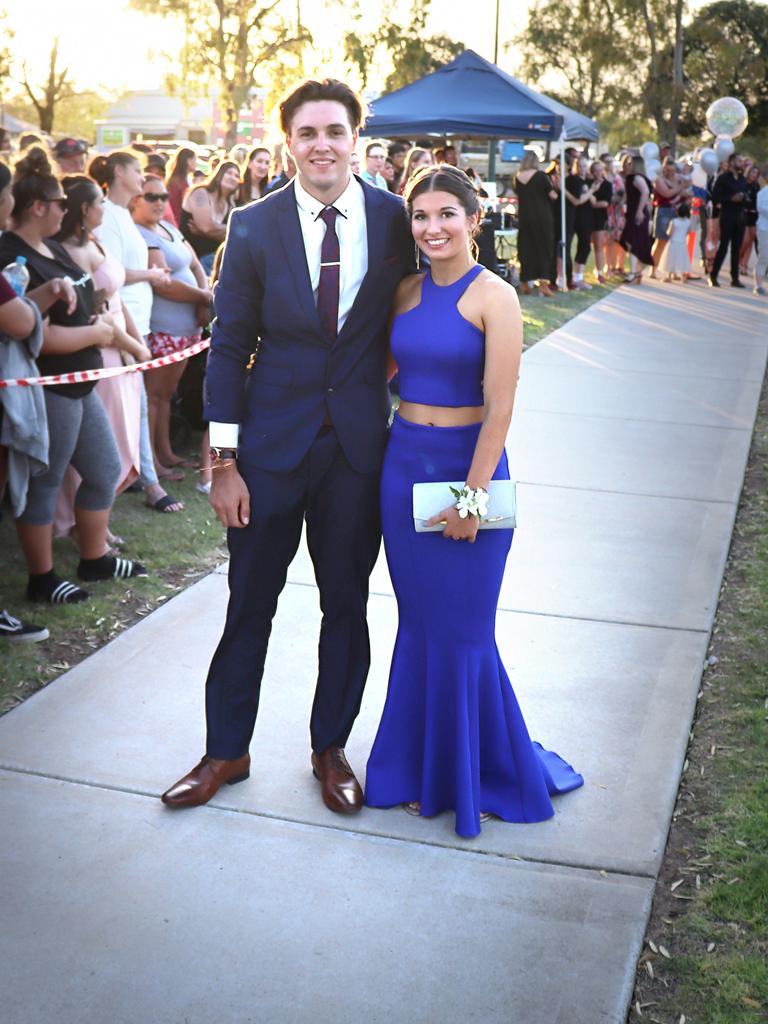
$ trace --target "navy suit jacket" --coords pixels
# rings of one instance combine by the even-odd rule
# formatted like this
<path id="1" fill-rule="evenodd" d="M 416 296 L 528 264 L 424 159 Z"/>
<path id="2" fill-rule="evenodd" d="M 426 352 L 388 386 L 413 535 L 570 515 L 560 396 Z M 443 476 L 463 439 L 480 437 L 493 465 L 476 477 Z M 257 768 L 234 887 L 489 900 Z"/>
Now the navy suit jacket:
<path id="1" fill-rule="evenodd" d="M 206 419 L 241 424 L 238 460 L 268 471 L 289 472 L 297 467 L 308 451 L 329 410 L 342 449 L 353 469 L 367 474 L 377 469 L 382 458 L 390 406 L 386 377 L 389 314 L 395 289 L 403 276 L 413 270 L 413 243 L 402 199 L 360 181 L 365 197 L 368 245 L 368 269 L 344 325 L 333 343 L 329 342 L 319 320 L 309 276 L 293 183 L 235 212 L 230 217 L 220 276 L 215 289 L 215 317 L 204 390 Z M 249 357 L 259 350 L 250 372 L 247 368 Z"/>

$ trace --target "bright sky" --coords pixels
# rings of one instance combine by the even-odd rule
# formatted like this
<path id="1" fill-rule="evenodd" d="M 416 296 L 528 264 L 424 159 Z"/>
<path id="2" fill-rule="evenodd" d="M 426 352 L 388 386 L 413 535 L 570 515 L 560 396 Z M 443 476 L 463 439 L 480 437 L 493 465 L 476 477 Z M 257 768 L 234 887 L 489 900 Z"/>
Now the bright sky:
<path id="1" fill-rule="evenodd" d="M 170 20 L 149 17 L 127 9 L 129 0 L 11 0 L 0 0 L 0 10 L 6 10 L 16 35 L 10 46 L 19 57 L 25 56 L 35 79 L 42 80 L 47 70 L 47 61 L 54 35 L 59 35 L 61 60 L 69 63 L 78 86 L 119 92 L 128 89 L 151 89 L 161 87 L 167 66 L 162 52 L 178 53 L 183 39 L 181 29 Z M 445 34 L 493 60 L 496 0 L 432 0 L 429 33 Z M 315 72 L 343 76 L 346 70 L 337 59 L 339 40 L 345 27 L 342 11 L 330 0 L 300 0 L 303 21 L 311 28 L 320 55 L 326 59 Z M 530 0 L 500 0 L 500 33 L 499 64 L 511 73 L 516 74 L 514 53 L 504 51 L 504 43 L 524 29 Z M 365 1 L 360 6 L 371 11 L 368 31 L 376 25 L 380 4 Z M 282 0 L 286 17 L 295 17 L 296 0 Z M 701 6 L 707 0 L 689 0 L 689 8 Z M 404 9 L 409 9 L 408 0 L 400 0 Z"/>
<path id="2" fill-rule="evenodd" d="M 59 35 L 61 59 L 69 64 L 78 86 L 94 88 L 105 86 L 112 90 L 157 88 L 162 85 L 165 67 L 161 52 L 178 52 L 182 39 L 181 31 L 169 20 L 150 18 L 128 9 L 128 0 L 15 0 L 0 0 L 0 10 L 7 10 L 15 35 L 11 45 L 15 54 L 26 57 L 29 66 L 38 72 L 33 76 L 41 81 L 47 70 L 47 60 L 54 36 Z M 472 0 L 470 17 L 465 0 L 433 0 L 430 32 L 449 35 L 489 59 L 493 58 L 495 0 Z M 302 19 L 309 25 L 321 52 L 328 56 L 338 51 L 338 40 L 345 26 L 342 13 L 323 0 L 301 0 Z M 522 29 L 528 0 L 500 0 L 500 37 L 501 43 Z M 296 0 L 283 0 L 287 18 L 295 16 Z M 343 67 L 335 66 L 336 74 L 343 74 Z M 377 12 L 378 5 L 363 4 Z M 323 71 L 333 68 L 333 64 L 324 64 Z M 372 15 L 370 29 L 378 17 Z M 500 64 L 505 63 L 500 49 Z"/>

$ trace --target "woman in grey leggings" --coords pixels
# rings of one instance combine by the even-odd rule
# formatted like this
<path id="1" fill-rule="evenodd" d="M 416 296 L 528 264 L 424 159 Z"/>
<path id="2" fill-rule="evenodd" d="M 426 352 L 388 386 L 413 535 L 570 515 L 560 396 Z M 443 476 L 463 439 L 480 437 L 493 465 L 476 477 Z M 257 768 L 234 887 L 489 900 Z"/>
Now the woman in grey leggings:
<path id="1" fill-rule="evenodd" d="M 86 590 L 57 576 L 53 570 L 52 529 L 56 495 L 70 460 L 83 478 L 74 503 L 81 556 L 77 572 L 80 580 L 91 581 L 147 574 L 142 565 L 107 555 L 106 530 L 120 468 L 118 452 L 103 406 L 93 390 L 94 382 L 60 384 L 44 389 L 50 440 L 48 470 L 31 479 L 25 509 L 16 522 L 18 536 L 29 568 L 27 599 L 55 604 L 80 602 L 88 597 Z M 18 255 L 25 257 L 32 287 L 68 275 L 74 285 L 75 301 L 66 308 L 61 300 L 52 306 L 44 330 L 44 343 L 38 366 L 43 375 L 99 368 L 101 361 L 99 348 L 112 344 L 113 328 L 103 317 L 93 317 L 93 282 L 71 260 L 62 246 L 50 238 L 59 230 L 67 201 L 42 149 L 35 147 L 16 165 L 13 187 L 14 200 L 13 229 L 0 237 L 0 266 L 14 261 Z"/>

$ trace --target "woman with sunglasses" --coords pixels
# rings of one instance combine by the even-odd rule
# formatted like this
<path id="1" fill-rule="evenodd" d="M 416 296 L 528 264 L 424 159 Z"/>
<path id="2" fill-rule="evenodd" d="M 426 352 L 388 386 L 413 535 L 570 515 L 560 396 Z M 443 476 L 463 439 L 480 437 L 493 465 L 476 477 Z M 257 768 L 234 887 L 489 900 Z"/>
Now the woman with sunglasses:
<path id="1" fill-rule="evenodd" d="M 148 247 L 150 267 L 161 268 L 170 277 L 154 284 L 148 343 L 154 357 L 170 355 L 189 347 L 200 339 L 201 327 L 209 323 L 212 297 L 203 269 L 195 253 L 176 227 L 163 217 L 168 194 L 161 178 L 148 176 L 144 183 L 142 194 L 130 202 L 133 219 Z M 170 467 L 182 464 L 182 460 L 173 452 L 170 437 L 170 418 L 171 400 L 187 365 L 185 361 L 150 370 L 145 374 L 149 408 L 150 432 L 156 463 Z"/>
<path id="2" fill-rule="evenodd" d="M 149 348 L 143 342 L 129 313 L 125 310 L 120 294 L 125 278 L 124 267 L 98 244 L 94 234 L 102 223 L 104 202 L 103 192 L 92 179 L 84 175 L 72 175 L 63 177 L 61 185 L 67 198 L 67 208 L 56 238 L 63 245 L 73 262 L 92 277 L 96 296 L 97 312 L 103 313 L 112 325 L 114 332 L 112 346 L 102 350 L 103 366 L 114 367 L 151 359 Z M 121 471 L 116 493 L 120 493 L 138 478 L 140 470 L 140 448 L 139 444 L 141 393 L 141 381 L 138 374 L 124 374 L 97 382 L 96 391 L 104 406 L 119 450 Z M 54 526 L 55 537 L 69 534 L 75 525 L 74 498 L 79 482 L 79 476 L 71 466 L 66 475 L 58 496 Z M 118 545 L 120 540 L 108 531 L 108 541 L 112 547 Z"/>
<path id="3" fill-rule="evenodd" d="M 88 171 L 106 193 L 102 222 L 95 233 L 101 246 L 125 268 L 125 283 L 121 290 L 123 304 L 130 314 L 142 339 L 149 335 L 153 292 L 152 285 L 168 277 L 166 270 L 149 267 L 147 245 L 133 221 L 129 209 L 129 202 L 143 191 L 143 174 L 137 156 L 129 151 L 115 151 L 107 156 L 99 155 L 89 164 Z M 177 480 L 183 477 L 169 466 L 156 468 L 151 445 L 146 390 L 142 379 L 142 401 L 140 427 L 140 481 L 149 507 L 161 513 L 179 512 L 185 506 L 163 490 L 158 477 Z"/>
<path id="4" fill-rule="evenodd" d="M 27 599 L 59 605 L 80 602 L 88 598 L 88 591 L 56 575 L 53 564 L 52 539 L 56 496 L 70 461 L 83 478 L 74 501 L 80 551 L 77 578 L 88 582 L 147 574 L 143 566 L 107 554 L 107 525 L 120 470 L 119 455 L 104 408 L 94 390 L 95 382 L 50 385 L 44 391 L 49 437 L 48 470 L 31 478 L 24 510 L 16 522 L 18 536 L 28 567 Z M 25 257 L 32 287 L 63 276 L 71 278 L 76 301 L 67 308 L 61 301 L 52 305 L 43 328 L 43 348 L 37 364 L 42 375 L 96 369 L 102 366 L 101 348 L 112 345 L 115 330 L 105 317 L 93 314 L 94 289 L 91 276 L 72 261 L 63 246 L 52 238 L 61 228 L 67 201 L 42 148 L 33 147 L 15 167 L 13 229 L 0 237 L 0 266 L 12 262 L 19 256 Z"/>

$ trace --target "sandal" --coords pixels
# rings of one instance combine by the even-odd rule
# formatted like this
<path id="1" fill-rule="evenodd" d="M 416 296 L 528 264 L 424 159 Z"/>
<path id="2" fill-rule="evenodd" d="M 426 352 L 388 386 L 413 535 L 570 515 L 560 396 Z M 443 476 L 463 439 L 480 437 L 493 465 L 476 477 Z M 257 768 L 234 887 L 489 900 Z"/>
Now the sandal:
<path id="1" fill-rule="evenodd" d="M 173 512 L 181 512 L 184 508 L 183 502 L 180 502 L 169 494 L 166 494 L 153 502 L 149 501 L 145 502 L 147 507 L 162 513 Z"/>
<path id="2" fill-rule="evenodd" d="M 96 582 L 114 579 L 121 579 L 133 577 L 147 577 L 149 574 L 145 566 L 140 563 L 119 557 L 106 555 L 99 559 L 85 560 L 81 558 L 77 571 L 78 578 L 86 582 Z"/>
<path id="3" fill-rule="evenodd" d="M 157 468 L 157 474 L 159 479 L 175 482 L 180 482 L 184 480 L 184 473 L 179 471 L 170 469 L 166 467 Z"/>
<path id="4" fill-rule="evenodd" d="M 415 816 L 419 816 L 421 813 L 421 805 L 419 801 L 414 801 L 402 805 L 404 810 L 408 813 Z"/>

